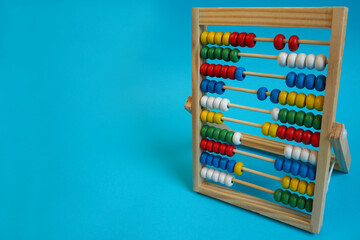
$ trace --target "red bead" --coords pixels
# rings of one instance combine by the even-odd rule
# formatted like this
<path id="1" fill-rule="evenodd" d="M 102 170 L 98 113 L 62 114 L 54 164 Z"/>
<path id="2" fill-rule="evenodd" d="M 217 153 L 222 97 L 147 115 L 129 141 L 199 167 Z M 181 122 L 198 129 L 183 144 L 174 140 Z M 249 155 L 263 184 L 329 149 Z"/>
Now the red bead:
<path id="1" fill-rule="evenodd" d="M 281 139 L 285 139 L 285 135 L 287 128 L 286 126 L 282 125 L 278 127 L 277 131 L 276 135 L 277 133 L 277 137 L 279 137 Z"/>
<path id="2" fill-rule="evenodd" d="M 235 32 L 231 33 L 231 34 L 229 38 L 229 42 L 232 46 L 236 47 L 238 46 L 237 41 L 238 36 L 238 32 Z"/>
<path id="3" fill-rule="evenodd" d="M 204 138 L 203 140 L 202 138 L 200 145 L 201 149 L 205 150 L 206 148 L 207 143 L 209 140 Z"/>
<path id="4" fill-rule="evenodd" d="M 302 139 L 304 131 L 303 129 L 296 129 L 294 133 L 294 141 L 298 142 L 298 143 L 302 141 Z"/>
<path id="5" fill-rule="evenodd" d="M 283 42 L 285 38 L 285 36 L 281 34 L 279 34 L 275 36 L 274 41 L 274 45 L 275 49 L 280 50 L 281 50 L 285 47 L 285 43 Z"/>
<path id="6" fill-rule="evenodd" d="M 221 77 L 220 73 L 222 66 L 221 64 L 217 64 L 214 69 L 214 76 L 218 77 L 219 79 Z"/>
<path id="7" fill-rule="evenodd" d="M 237 43 L 240 47 L 244 47 L 246 46 L 245 41 L 245 40 L 247 33 L 245 32 L 243 32 L 239 34 L 237 38 Z"/>
<path id="8" fill-rule="evenodd" d="M 215 142 L 213 145 L 213 152 L 217 154 L 219 154 L 219 148 L 221 144 L 220 142 Z"/>
<path id="9" fill-rule="evenodd" d="M 211 140 L 209 140 L 206 145 L 206 150 L 210 152 L 213 152 L 213 145 L 215 142 Z"/>
<path id="10" fill-rule="evenodd" d="M 227 77 L 227 73 L 229 66 L 227 65 L 223 65 L 220 72 L 220 76 L 225 79 L 229 78 Z"/>
<path id="11" fill-rule="evenodd" d="M 296 35 L 292 35 L 289 39 L 288 46 L 290 51 L 296 51 L 299 47 L 299 39 Z"/>
<path id="12" fill-rule="evenodd" d="M 312 132 L 309 130 L 308 130 L 304 132 L 302 142 L 304 143 L 302 144 L 308 145 L 310 144 L 312 136 Z"/>
<path id="13" fill-rule="evenodd" d="M 256 44 L 255 37 L 257 36 L 253 33 L 250 33 L 246 35 L 245 39 L 245 43 L 247 47 L 251 48 L 255 46 Z"/>
<path id="14" fill-rule="evenodd" d="M 233 151 L 236 147 L 232 145 L 228 145 L 226 148 L 226 155 L 230 157 L 234 156 L 235 153 Z"/>
<path id="15" fill-rule="evenodd" d="M 291 141 L 294 139 L 295 128 L 293 127 L 289 127 L 286 129 L 285 136 L 286 140 Z"/>
<path id="16" fill-rule="evenodd" d="M 207 67 L 210 65 L 207 63 L 203 63 L 200 68 L 200 71 L 201 75 L 206 76 L 207 72 L 206 74 L 207 70 Z"/>
<path id="17" fill-rule="evenodd" d="M 312 134 L 311 141 L 311 145 L 315 147 L 319 147 L 320 135 L 320 133 L 318 132 L 316 132 Z"/>
<path id="18" fill-rule="evenodd" d="M 215 64 L 210 64 L 207 68 L 207 75 L 211 77 L 214 77 L 214 72 Z"/>
<path id="19" fill-rule="evenodd" d="M 236 66 L 230 66 L 228 69 L 227 74 L 228 78 L 234 80 L 235 78 L 235 72 L 237 68 Z"/>
<path id="20" fill-rule="evenodd" d="M 227 145 L 228 144 L 222 143 L 219 148 L 219 152 L 221 155 L 225 155 Z"/>

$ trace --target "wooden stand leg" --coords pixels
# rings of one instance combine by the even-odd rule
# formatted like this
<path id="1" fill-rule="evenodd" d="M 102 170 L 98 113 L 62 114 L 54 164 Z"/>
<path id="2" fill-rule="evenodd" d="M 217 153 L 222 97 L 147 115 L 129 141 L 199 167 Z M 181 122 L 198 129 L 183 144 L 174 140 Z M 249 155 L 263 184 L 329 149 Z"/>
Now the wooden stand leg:
<path id="1" fill-rule="evenodd" d="M 339 170 L 343 172 L 348 173 L 350 168 L 351 160 L 350 152 L 347 137 L 347 132 L 343 123 L 335 123 L 332 131 L 330 137 L 332 147 L 336 156 L 336 159 L 339 166 Z"/>

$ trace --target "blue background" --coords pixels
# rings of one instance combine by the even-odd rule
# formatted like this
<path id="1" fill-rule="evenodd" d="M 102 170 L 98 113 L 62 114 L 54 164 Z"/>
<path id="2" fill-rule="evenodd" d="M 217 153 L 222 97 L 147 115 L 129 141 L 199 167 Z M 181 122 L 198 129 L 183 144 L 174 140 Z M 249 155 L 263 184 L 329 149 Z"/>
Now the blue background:
<path id="1" fill-rule="evenodd" d="M 104 1 L 4 1 L 0 1 L 0 195 L 0 239 L 203 239 L 282 238 L 359 239 L 359 181 L 360 168 L 358 160 L 359 112 L 358 101 L 359 40 L 360 8 L 357 1 L 257 1 L 247 3 L 243 1 Z M 187 96 L 191 95 L 191 7 L 215 7 L 220 6 L 232 7 L 259 6 L 349 6 L 347 34 L 336 121 L 346 123 L 353 161 L 350 174 L 334 174 L 328 194 L 322 233 L 317 236 L 193 192 L 192 187 L 191 116 L 183 108 Z M 275 80 L 250 78 L 243 85 L 255 89 L 261 85 L 269 86 Z M 260 66 L 250 60 L 246 64 L 256 71 L 275 73 L 276 63 Z M 295 31 L 248 28 L 271 38 L 280 31 L 288 36 Z M 254 48 L 253 52 L 276 53 L 270 45 L 263 43 Z M 246 121 L 258 116 L 257 123 L 269 117 L 247 111 Z M 314 39 L 330 39 L 329 31 L 324 30 L 314 34 Z M 266 108 L 246 94 L 250 98 L 243 101 L 249 105 Z M 300 37 L 312 38 L 311 32 L 296 30 Z M 310 49 L 300 46 L 308 53 L 327 49 L 322 47 Z M 259 129 L 248 129 L 255 133 Z M 238 114 L 246 112 L 235 110 Z"/>

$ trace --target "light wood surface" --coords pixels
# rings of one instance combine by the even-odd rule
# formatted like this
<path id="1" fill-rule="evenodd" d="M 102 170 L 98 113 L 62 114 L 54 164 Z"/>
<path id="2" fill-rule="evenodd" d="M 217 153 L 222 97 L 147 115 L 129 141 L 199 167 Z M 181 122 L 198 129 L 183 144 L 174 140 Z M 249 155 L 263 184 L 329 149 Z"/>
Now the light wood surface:
<path id="1" fill-rule="evenodd" d="M 333 127 L 333 130 L 330 135 L 330 139 L 334 152 L 338 159 L 339 168 L 343 171 L 345 172 L 349 172 L 351 161 L 349 146 L 347 138 L 347 135 L 343 136 L 343 131 L 346 131 L 345 128 L 344 124 L 339 123 L 335 123 Z"/>

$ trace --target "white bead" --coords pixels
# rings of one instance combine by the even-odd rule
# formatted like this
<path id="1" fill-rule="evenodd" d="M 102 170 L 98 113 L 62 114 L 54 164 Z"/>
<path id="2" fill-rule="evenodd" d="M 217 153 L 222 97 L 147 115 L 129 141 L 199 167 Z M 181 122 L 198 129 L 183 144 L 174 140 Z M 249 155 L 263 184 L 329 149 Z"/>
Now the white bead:
<path id="1" fill-rule="evenodd" d="M 302 148 L 298 146 L 294 146 L 292 153 L 292 159 L 296 160 L 300 160 L 301 149 Z"/>
<path id="2" fill-rule="evenodd" d="M 300 158 L 301 161 L 306 163 L 307 161 L 308 163 L 309 159 L 310 151 L 308 149 L 304 148 L 302 148 Z"/>
<path id="3" fill-rule="evenodd" d="M 226 98 L 222 99 L 222 100 L 220 104 L 220 110 L 225 112 L 229 110 L 229 108 L 228 104 L 230 103 L 229 99 Z"/>
<path id="4" fill-rule="evenodd" d="M 214 172 L 214 169 L 210 168 L 209 168 L 207 172 L 206 177 L 208 179 L 212 179 L 212 176 Z"/>
<path id="5" fill-rule="evenodd" d="M 205 95 L 201 97 L 201 101 L 199 102 L 201 102 L 201 106 L 204 107 L 206 107 L 206 104 L 209 97 L 206 95 Z"/>
<path id="6" fill-rule="evenodd" d="M 209 168 L 205 167 L 204 166 L 201 170 L 201 173 L 200 174 L 202 178 L 206 178 L 207 172 Z"/>
<path id="7" fill-rule="evenodd" d="M 309 69 L 313 69 L 315 66 L 315 60 L 316 56 L 314 54 L 310 54 L 306 56 L 306 67 Z"/>
<path id="8" fill-rule="evenodd" d="M 218 182 L 219 180 L 219 176 L 221 172 L 219 170 L 215 170 L 212 175 L 212 179 L 214 182 Z"/>
<path id="9" fill-rule="evenodd" d="M 293 148 L 293 146 L 291 145 L 286 145 L 284 149 L 284 154 L 285 158 L 290 159 L 291 159 Z"/>
<path id="10" fill-rule="evenodd" d="M 271 112 L 271 117 L 273 121 L 278 121 L 279 111 L 280 113 L 280 108 L 278 107 L 274 107 Z"/>
<path id="11" fill-rule="evenodd" d="M 285 63 L 287 63 L 288 53 L 284 52 L 280 52 L 278 56 L 277 62 L 278 60 L 278 65 L 280 65 L 282 67 L 286 67 L 287 64 Z"/>
<path id="12" fill-rule="evenodd" d="M 296 60 L 296 67 L 300 69 L 304 69 L 306 64 L 305 62 L 306 60 L 306 54 L 302 53 L 301 53 L 297 55 Z"/>
<path id="13" fill-rule="evenodd" d="M 241 141 L 242 135 L 240 132 L 235 132 L 233 135 L 232 140 L 234 145 L 241 145 Z"/>
<path id="14" fill-rule="evenodd" d="M 227 175 L 225 172 L 221 172 L 218 179 L 221 184 L 225 184 L 225 179 Z"/>
<path id="15" fill-rule="evenodd" d="M 221 97 L 217 97 L 217 99 L 216 97 L 213 103 L 214 110 L 215 109 L 220 110 L 220 104 L 222 100 L 222 98 Z"/>
<path id="16" fill-rule="evenodd" d="M 207 103 L 206 104 L 208 109 L 213 109 L 214 108 L 213 104 L 215 99 L 216 98 L 212 96 L 207 99 Z"/>
<path id="17" fill-rule="evenodd" d="M 297 54 L 295 53 L 290 53 L 287 59 L 287 66 L 290 68 L 295 68 L 296 64 L 296 60 Z"/>
<path id="18" fill-rule="evenodd" d="M 231 187 L 233 185 L 233 181 L 231 180 L 235 177 L 233 175 L 229 174 L 227 174 L 225 178 L 225 185 L 229 187 Z"/>
<path id="19" fill-rule="evenodd" d="M 309 163 L 313 165 L 316 165 L 317 161 L 318 152 L 314 150 L 311 150 L 310 152 L 309 159 Z"/>
<path id="20" fill-rule="evenodd" d="M 327 59 L 325 55 L 324 54 L 320 54 L 316 56 L 315 61 L 315 69 L 319 71 L 321 71 L 325 69 L 326 65 L 326 59 Z"/>

